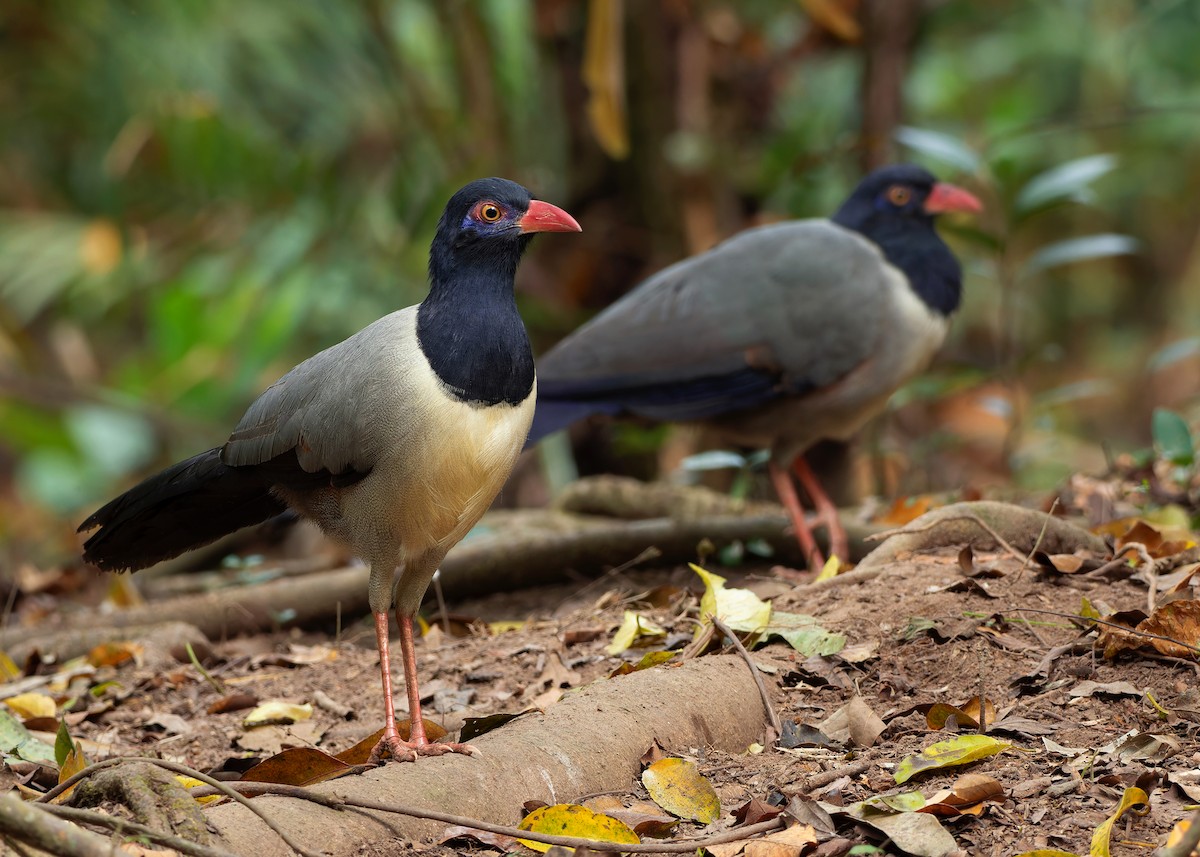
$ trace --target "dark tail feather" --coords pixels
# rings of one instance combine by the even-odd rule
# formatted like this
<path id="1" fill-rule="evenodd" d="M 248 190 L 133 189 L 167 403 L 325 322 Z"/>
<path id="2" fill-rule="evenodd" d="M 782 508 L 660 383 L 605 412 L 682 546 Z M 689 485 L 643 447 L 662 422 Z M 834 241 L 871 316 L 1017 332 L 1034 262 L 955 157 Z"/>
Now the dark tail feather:
<path id="1" fill-rule="evenodd" d="M 535 409 L 534 419 L 524 447 L 530 448 L 546 436 L 554 432 L 568 427 L 577 421 L 596 414 L 618 414 L 621 410 L 620 406 L 589 402 L 544 400 L 539 396 Z"/>
<path id="2" fill-rule="evenodd" d="M 270 484 L 251 468 L 233 468 L 221 463 L 219 447 L 192 457 L 150 477 L 93 513 L 79 528 L 80 533 L 100 527 L 85 543 L 83 559 L 105 570 L 138 570 L 204 545 L 241 528 L 256 524 L 287 511 L 287 506 L 270 493 Z"/>

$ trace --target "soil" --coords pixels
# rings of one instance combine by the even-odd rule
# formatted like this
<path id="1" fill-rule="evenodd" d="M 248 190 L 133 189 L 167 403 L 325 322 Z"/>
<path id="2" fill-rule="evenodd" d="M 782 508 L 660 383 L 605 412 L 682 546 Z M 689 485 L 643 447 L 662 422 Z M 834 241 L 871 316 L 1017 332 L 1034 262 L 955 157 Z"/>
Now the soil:
<path id="1" fill-rule="evenodd" d="M 708 750 L 695 759 L 717 789 L 728 825 L 730 812 L 753 798 L 765 801 L 803 793 L 812 775 L 864 761 L 866 769 L 811 792 L 826 803 L 843 804 L 916 788 L 928 796 L 968 772 L 993 776 L 1005 789 L 1004 801 L 984 803 L 980 814 L 940 818 L 964 854 L 1013 855 L 1041 847 L 1087 854 L 1094 830 L 1114 811 L 1126 787 L 1139 784 L 1151 795 L 1148 813 L 1124 815 L 1112 830 L 1112 854 L 1135 854 L 1162 843 L 1192 801 L 1165 777 L 1195 772 L 1200 761 L 1195 663 L 1137 652 L 1106 660 L 1069 619 L 1032 610 L 1078 612 L 1085 598 L 1105 612 L 1146 607 L 1146 587 L 1123 574 L 1115 580 L 1044 572 L 1001 552 L 975 554 L 974 568 L 994 570 L 965 584 L 957 547 L 909 556 L 873 580 L 799 596 L 766 566 L 724 571 L 730 583 L 772 598 L 776 609 L 811 614 L 827 629 L 845 634 L 854 657 L 806 658 L 778 639 L 753 651 L 781 718 L 814 727 L 858 695 L 887 725 L 871 747 L 801 748 L 734 754 Z M 383 720 L 377 661 L 369 622 L 358 619 L 344 628 L 316 627 L 213 642 L 205 676 L 192 664 L 105 666 L 89 683 L 111 677 L 123 689 L 92 703 L 93 714 L 70 728 L 93 760 L 109 755 L 158 755 L 204 770 L 232 768 L 237 757 L 263 758 L 289 744 L 340 752 L 376 730 Z M 449 605 L 453 634 L 435 629 L 417 642 L 417 655 L 427 716 L 454 732 L 465 718 L 552 705 L 566 690 L 602 679 L 623 662 L 641 658 L 641 649 L 613 656 L 604 651 L 626 608 L 635 606 L 668 630 L 668 646 L 691 640 L 701 581 L 687 567 L 615 572 L 593 582 L 548 586 Z M 931 729 L 920 706 L 937 703 L 961 706 L 982 694 L 1015 729 L 992 732 L 1012 749 L 962 767 L 930 772 L 898 787 L 892 776 L 902 758 L 955 734 Z M 232 692 L 314 705 L 313 718 L 291 727 L 244 728 L 245 710 L 209 714 L 209 707 Z M 1143 759 L 1102 749 L 1132 732 L 1166 735 L 1179 745 L 1165 760 Z M 430 855 L 461 853 L 462 845 L 384 842 L 364 847 L 362 855 L 393 854 L 408 847 Z M 882 843 L 877 833 L 843 824 L 839 832 L 853 841 Z M 1128 682 L 1131 693 L 1086 692 L 1091 683 Z M 1037 670 L 1050 650 L 1082 639 L 1084 644 Z M 681 824 L 672 836 L 704 835 L 700 825 Z M 647 798 L 639 782 L 630 780 L 624 799 Z M 515 825 L 522 797 L 513 795 Z"/>

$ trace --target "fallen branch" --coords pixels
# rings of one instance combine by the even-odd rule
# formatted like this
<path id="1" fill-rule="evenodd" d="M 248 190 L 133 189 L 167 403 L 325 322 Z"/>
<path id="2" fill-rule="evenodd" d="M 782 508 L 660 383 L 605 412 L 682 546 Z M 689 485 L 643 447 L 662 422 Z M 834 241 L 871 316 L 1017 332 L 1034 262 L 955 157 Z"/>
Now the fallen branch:
<path id="1" fill-rule="evenodd" d="M 763 540 L 771 545 L 780 561 L 801 563 L 802 557 L 783 513 L 768 515 L 618 521 L 540 511 L 494 513 L 484 520 L 495 532 L 474 537 L 457 546 L 441 565 L 441 584 L 447 598 L 463 598 L 563 581 L 567 569 L 590 576 L 626 562 L 652 545 L 661 551 L 660 562 L 670 564 L 695 559 L 699 542 L 706 539 L 720 547 L 735 541 Z M 359 565 L 295 578 L 164 600 L 102 616 L 80 617 L 76 623 L 126 627 L 170 620 L 187 621 L 214 639 L 276 627 L 286 618 L 287 624 L 304 624 L 332 617 L 339 608 L 343 616 L 367 613 L 367 569 Z M 853 553 L 865 550 L 863 539 L 873 529 L 859 523 L 849 527 Z M 29 629 L 13 629 L 0 634 L 0 649 L 28 634 Z"/>
<path id="2" fill-rule="evenodd" d="M 155 621 L 162 618 L 142 614 L 143 621 L 130 624 L 109 622 L 109 616 L 95 616 L 84 622 L 72 622 L 65 627 L 59 622 L 49 629 L 17 627 L 0 630 L 0 646 L 16 663 L 24 663 L 34 650 L 43 654 L 54 653 L 61 662 L 86 654 L 98 645 L 130 641 L 142 646 L 143 661 L 150 669 L 176 662 L 170 652 L 177 649 L 182 650 L 185 643 L 197 644 L 209 642 L 204 634 L 183 617 L 177 621 Z"/>
<path id="3" fill-rule="evenodd" d="M 716 654 L 673 667 L 660 667 L 594 683 L 564 698 L 541 715 L 524 716 L 471 742 L 484 754 L 479 758 L 452 755 L 422 759 L 412 764 L 391 764 L 356 777 L 345 777 L 311 787 L 312 792 L 342 801 L 375 801 L 378 807 L 353 813 L 266 795 L 253 800 L 300 843 L 339 855 L 356 853 L 369 842 L 385 841 L 395 836 L 426 840 L 441 833 L 442 824 L 422 818 L 398 817 L 380 808 L 402 806 L 424 814 L 445 813 L 494 824 L 511 824 L 520 818 L 521 803 L 532 798 L 553 803 L 572 801 L 577 795 L 629 788 L 640 770 L 639 758 L 655 740 L 673 751 L 687 753 L 709 745 L 731 752 L 741 752 L 763 732 L 757 687 L 740 659 Z M 208 809 L 207 816 L 235 853 L 263 857 L 291 857 L 285 845 L 242 806 L 224 805 Z"/>
<path id="4" fill-rule="evenodd" d="M 23 801 L 14 790 L 0 794 L 0 832 L 5 840 L 21 842 L 59 857 L 113 857 L 114 853 L 121 853 L 109 840 L 69 822 L 56 818 L 34 804 Z"/>

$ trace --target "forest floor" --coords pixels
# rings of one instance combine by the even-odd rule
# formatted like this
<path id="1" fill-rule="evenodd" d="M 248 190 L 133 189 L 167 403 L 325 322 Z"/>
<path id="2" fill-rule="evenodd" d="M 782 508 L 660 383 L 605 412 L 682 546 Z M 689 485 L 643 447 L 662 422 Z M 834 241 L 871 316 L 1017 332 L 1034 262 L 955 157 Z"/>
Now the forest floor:
<path id="1" fill-rule="evenodd" d="M 1125 562 L 1097 552 L 1035 558 L 1018 549 L 965 550 L 961 543 L 899 553 L 875 577 L 822 588 L 799 586 L 767 564 L 712 571 L 771 602 L 774 611 L 806 614 L 846 641 L 838 654 L 808 656 L 777 637 L 750 652 L 785 730 L 780 739 L 757 727 L 761 747 L 678 747 L 661 738 L 671 755 L 692 758 L 720 798 L 721 816 L 711 824 L 683 821 L 662 831 L 666 844 L 735 826 L 733 812 L 752 802 L 752 820 L 788 807 L 780 822 L 813 824 L 812 842 L 756 851 L 746 843 L 711 846 L 712 854 L 838 854 L 868 842 L 888 854 L 1017 855 L 1040 848 L 1075 854 L 1143 855 L 1162 844 L 1200 798 L 1200 694 L 1195 653 L 1200 617 L 1191 611 L 1192 545 L 1145 521 L 1127 522 Z M 375 731 L 383 719 L 377 660 L 370 622 L 357 617 L 339 631 L 334 621 L 237 637 L 199 647 L 203 671 L 178 649 L 172 659 L 120 644 L 82 669 L 65 682 L 61 664 L 20 665 L 57 683 L 21 676 L 0 687 L 3 698 L 18 690 L 54 699 L 53 711 L 20 711 L 28 727 L 52 732 L 62 718 L 89 763 L 113 756 L 155 756 L 226 776 L 294 745 L 341 753 Z M 427 717 L 454 733 L 467 718 L 544 709 L 655 649 L 684 649 L 693 637 L 704 583 L 687 565 L 610 571 L 599 578 L 495 594 L 449 605 L 451 633 L 434 628 L 415 644 Z M 353 852 L 378 856 L 408 849 L 430 855 L 522 851 L 512 840 L 398 841 L 384 837 Z M 249 707 L 270 699 L 312 706 L 311 716 L 289 726 L 245 727 Z M 935 767 L 897 783 L 905 759 L 946 740 L 973 761 Z M 629 609 L 663 629 L 643 647 L 614 652 L 611 643 Z M 32 766 L 9 757 L 0 787 L 42 788 L 57 779 L 52 765 Z M 650 799 L 639 777 L 614 795 L 625 806 Z M 508 824 L 519 821 L 531 793 L 496 796 L 512 805 Z M 1145 620 L 1141 628 L 1187 644 L 1183 648 L 1128 630 Z M 757 698 L 744 717 L 763 718 Z M 979 698 L 985 700 L 985 728 L 978 726 Z"/>

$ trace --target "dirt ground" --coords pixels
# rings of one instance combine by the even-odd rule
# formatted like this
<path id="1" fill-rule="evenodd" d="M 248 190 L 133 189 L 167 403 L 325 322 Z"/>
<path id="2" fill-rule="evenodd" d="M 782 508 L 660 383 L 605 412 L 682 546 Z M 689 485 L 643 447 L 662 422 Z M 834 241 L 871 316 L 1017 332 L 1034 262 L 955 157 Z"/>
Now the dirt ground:
<path id="1" fill-rule="evenodd" d="M 778 639 L 752 652 L 783 720 L 814 727 L 858 695 L 887 725 L 871 747 L 801 747 L 737 755 L 708 750 L 696 760 L 718 791 L 727 825 L 730 812 L 753 798 L 766 801 L 803 793 L 837 805 L 919 788 L 927 797 L 967 772 L 990 775 L 1003 785 L 1004 799 L 983 804 L 980 814 L 940 818 L 963 854 L 1014 855 L 1039 847 L 1087 854 L 1094 830 L 1115 810 L 1124 789 L 1137 783 L 1151 796 L 1148 813 L 1124 815 L 1112 830 L 1112 854 L 1142 854 L 1161 843 L 1192 801 L 1182 790 L 1198 770 L 1200 705 L 1195 662 L 1138 652 L 1107 659 L 1090 644 L 1095 640 L 1065 618 L 1026 610 L 1078 612 L 1085 598 L 1103 613 L 1146 607 L 1146 587 L 1124 572 L 1105 577 L 1050 573 L 1001 552 L 975 554 L 973 570 L 986 572 L 967 581 L 955 547 L 899 561 L 876 579 L 797 597 L 767 566 L 720 572 L 787 611 L 811 614 L 827 629 L 845 634 L 854 657 L 804 658 Z M 70 726 L 93 760 L 108 755 L 158 755 L 204 770 L 233 768 L 237 757 L 263 758 L 292 743 L 339 753 L 378 728 L 382 721 L 377 659 L 368 622 L 359 618 L 338 633 L 334 625 L 214 642 L 206 678 L 190 663 L 153 669 L 133 663 L 103 668 L 90 682 L 111 678 L 123 689 L 116 700 Z M 598 580 L 506 593 L 448 606 L 458 635 L 436 629 L 416 644 L 427 716 L 454 731 L 464 718 L 552 705 L 563 692 L 604 678 L 622 662 L 639 658 L 643 649 L 612 656 L 604 652 L 627 607 L 637 606 L 667 630 L 666 646 L 690 642 L 702 583 L 687 567 L 613 572 Z M 900 760 L 954 733 L 930 729 L 922 706 L 940 702 L 960 706 L 981 694 L 996 707 L 1000 721 L 990 733 L 1012 743 L 1010 750 L 971 764 L 925 774 L 899 787 L 892 776 Z M 291 727 L 248 730 L 241 725 L 246 710 L 208 713 L 214 702 L 237 690 L 264 700 L 314 703 L 313 718 Z M 462 853 L 463 844 L 389 843 L 366 847 L 362 854 L 394 854 L 409 848 L 431 855 Z M 840 826 L 842 836 L 901 854 L 864 827 Z M 810 777 L 855 764 L 851 774 L 810 790 Z M 1130 732 L 1166 736 L 1165 742 L 1116 747 Z M 682 823 L 671 836 L 703 835 L 700 825 Z M 646 798 L 639 782 L 630 781 L 625 798 Z M 1083 645 L 1050 659 L 1051 650 L 1079 640 Z"/>

